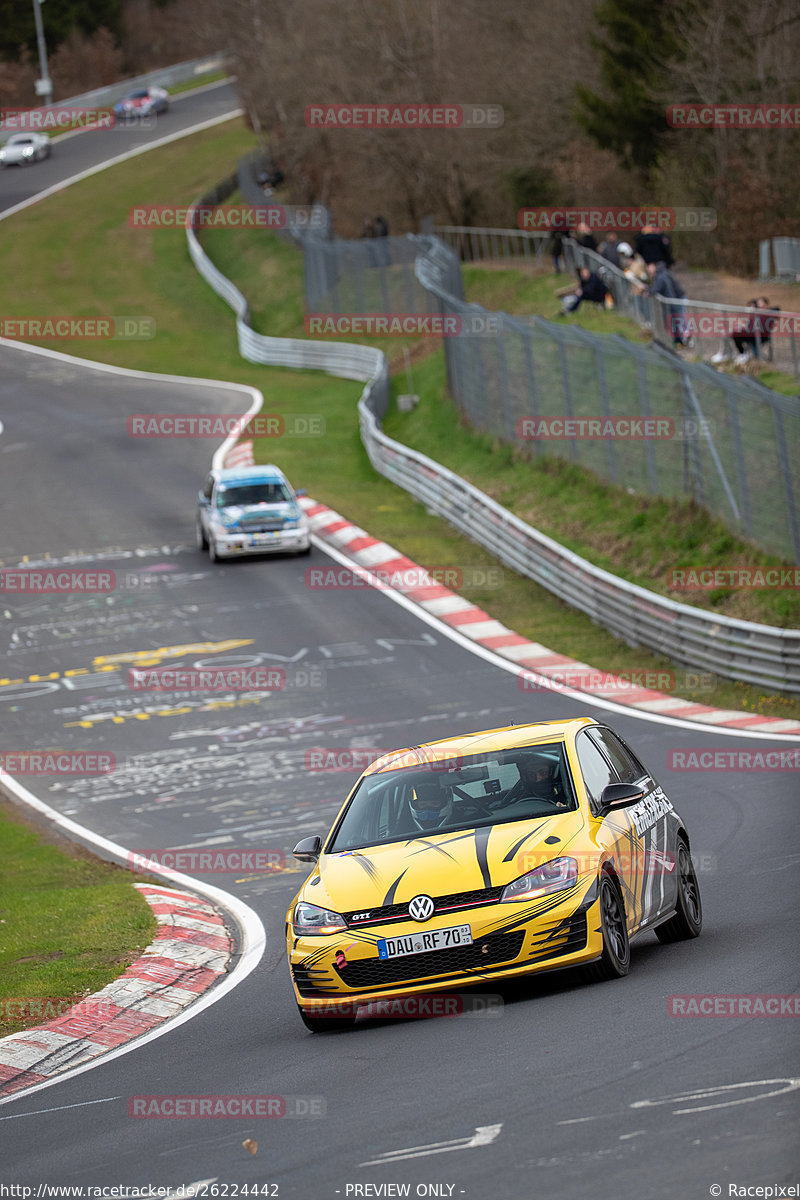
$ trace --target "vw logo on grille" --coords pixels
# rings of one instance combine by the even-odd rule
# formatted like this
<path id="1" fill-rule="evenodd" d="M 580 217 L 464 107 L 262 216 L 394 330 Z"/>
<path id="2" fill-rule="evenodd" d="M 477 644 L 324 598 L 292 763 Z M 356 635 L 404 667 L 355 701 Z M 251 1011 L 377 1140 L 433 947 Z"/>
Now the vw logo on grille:
<path id="1" fill-rule="evenodd" d="M 409 914 L 415 921 L 422 922 L 427 920 L 433 915 L 435 907 L 433 899 L 426 895 L 418 895 L 409 902 Z"/>

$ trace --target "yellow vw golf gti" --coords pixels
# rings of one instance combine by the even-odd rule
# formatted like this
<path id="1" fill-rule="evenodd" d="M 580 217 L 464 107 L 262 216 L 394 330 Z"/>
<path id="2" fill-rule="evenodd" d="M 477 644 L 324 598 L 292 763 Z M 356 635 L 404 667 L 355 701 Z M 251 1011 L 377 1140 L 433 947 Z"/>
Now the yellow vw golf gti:
<path id="1" fill-rule="evenodd" d="M 686 828 L 666 794 L 626 742 L 610 728 L 587 717 L 478 732 L 393 752 L 373 762 L 354 786 L 323 845 L 319 837 L 306 838 L 295 847 L 294 856 L 315 865 L 287 912 L 287 951 L 300 1016 L 311 1031 L 341 1030 L 355 1024 L 359 1005 L 456 990 L 472 985 L 582 964 L 594 980 L 612 979 L 629 973 L 631 938 L 653 928 L 662 943 L 697 937 L 702 925 L 701 901 Z"/>

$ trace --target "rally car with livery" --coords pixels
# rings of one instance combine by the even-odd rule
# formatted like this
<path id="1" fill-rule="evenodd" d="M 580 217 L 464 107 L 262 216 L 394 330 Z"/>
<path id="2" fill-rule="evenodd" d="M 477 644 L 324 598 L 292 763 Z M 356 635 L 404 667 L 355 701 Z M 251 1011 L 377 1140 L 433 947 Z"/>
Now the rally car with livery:
<path id="1" fill-rule="evenodd" d="M 359 1006 L 457 989 L 560 968 L 582 966 L 590 979 L 610 980 L 629 973 L 631 940 L 651 929 L 662 943 L 695 938 L 702 929 L 702 907 L 685 824 L 652 774 L 616 731 L 586 717 L 471 733 L 383 755 L 363 771 L 325 839 L 309 836 L 296 845 L 294 855 L 315 865 L 286 913 L 287 954 L 296 1001 L 303 1021 L 314 1032 L 348 1028 L 356 1022 Z"/>
<path id="2" fill-rule="evenodd" d="M 298 503 L 298 496 L 306 495 L 304 489 L 295 492 L 283 472 L 273 464 L 212 469 L 197 497 L 195 524 L 197 548 L 207 551 L 212 562 L 227 558 L 284 551 L 307 555 L 311 549 L 309 520 Z"/>

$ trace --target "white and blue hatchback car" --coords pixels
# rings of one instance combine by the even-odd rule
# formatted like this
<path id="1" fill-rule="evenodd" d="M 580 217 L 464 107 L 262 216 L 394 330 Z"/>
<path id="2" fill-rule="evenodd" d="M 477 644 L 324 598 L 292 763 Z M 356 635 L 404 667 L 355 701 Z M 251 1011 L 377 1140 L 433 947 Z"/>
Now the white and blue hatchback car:
<path id="1" fill-rule="evenodd" d="M 196 541 L 199 549 L 207 549 L 211 560 L 282 551 L 308 554 L 311 548 L 309 522 L 297 501 L 297 495 L 280 469 L 272 464 L 213 470 L 209 474 L 198 496 L 196 523 Z"/>

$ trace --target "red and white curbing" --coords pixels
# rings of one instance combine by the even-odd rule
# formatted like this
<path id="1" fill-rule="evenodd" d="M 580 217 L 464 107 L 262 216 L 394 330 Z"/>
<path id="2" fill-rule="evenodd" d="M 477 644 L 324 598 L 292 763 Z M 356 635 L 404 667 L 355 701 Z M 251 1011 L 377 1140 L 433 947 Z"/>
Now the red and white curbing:
<path id="1" fill-rule="evenodd" d="M 393 587 L 431 614 L 482 646 L 539 675 L 554 678 L 553 691 L 559 690 L 556 680 L 569 674 L 571 691 L 580 691 L 580 676 L 602 676 L 604 687 L 593 686 L 585 694 L 661 715 L 728 728 L 773 734 L 800 735 L 800 721 L 783 719 L 711 707 L 645 688 L 633 686 L 622 679 L 557 653 L 516 633 L 464 598 L 427 576 L 425 570 L 386 543 L 374 538 L 330 508 L 304 496 L 299 501 L 309 518 L 313 533 L 370 571 L 380 568 L 382 580 L 389 576 Z M 405 583 L 404 572 L 413 583 Z"/>
<path id="2" fill-rule="evenodd" d="M 386 543 L 374 538 L 330 508 L 306 496 L 298 500 L 308 516 L 314 533 L 367 569 L 380 568 L 382 577 L 391 576 L 393 587 L 431 614 L 486 648 L 540 675 L 557 679 L 569 674 L 571 690 L 580 691 L 580 677 L 603 675 L 604 687 L 593 686 L 589 696 L 613 700 L 619 704 L 671 717 L 716 726 L 766 733 L 800 736 L 800 721 L 776 718 L 707 706 L 646 688 L 632 686 L 618 677 L 557 653 L 514 632 L 467 600 L 431 578 L 426 582 L 426 571 Z M 247 440 L 236 445 L 225 457 L 226 466 L 240 466 L 254 464 L 252 442 Z M 402 577 L 405 572 L 413 584 L 407 584 Z"/>
<path id="3" fill-rule="evenodd" d="M 138 1037 L 191 1004 L 226 972 L 233 950 L 233 940 L 216 908 L 206 900 L 171 887 L 139 883 L 134 884 L 151 906 L 160 927 L 152 943 L 121 977 L 57 1018 L 0 1039 L 0 1097 L 44 1081 Z"/>

